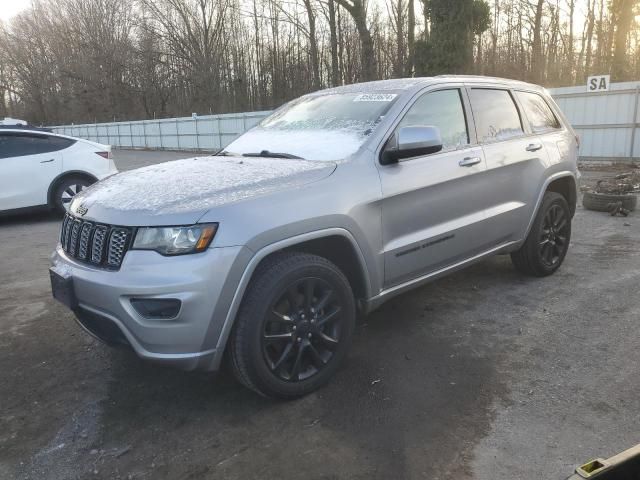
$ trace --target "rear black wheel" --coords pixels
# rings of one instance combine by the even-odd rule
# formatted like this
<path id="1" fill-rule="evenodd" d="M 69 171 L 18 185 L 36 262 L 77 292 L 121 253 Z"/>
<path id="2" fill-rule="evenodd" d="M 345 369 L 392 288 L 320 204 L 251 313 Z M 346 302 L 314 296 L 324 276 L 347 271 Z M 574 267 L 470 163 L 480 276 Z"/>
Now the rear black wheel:
<path id="1" fill-rule="evenodd" d="M 70 176 L 60 180 L 54 189 L 52 201 L 54 209 L 61 213 L 68 211 L 72 201 L 76 194 L 77 194 L 93 183 L 87 178 L 79 176 Z"/>
<path id="2" fill-rule="evenodd" d="M 283 398 L 294 398 L 312 392 L 328 381 L 335 372 L 348 350 L 355 323 L 355 306 L 352 291 L 346 278 L 338 268 L 326 259 L 313 255 L 292 252 L 279 254 L 266 260 L 258 269 L 243 301 L 230 342 L 230 355 L 235 375 L 243 384 L 264 395 Z"/>
<path id="3" fill-rule="evenodd" d="M 512 261 L 517 269 L 523 273 L 535 276 L 546 276 L 552 274 L 560 267 L 567 253 L 571 234 L 571 214 L 567 202 L 563 196 L 554 192 L 546 192 L 539 210 L 526 240 L 519 250 L 511 254 Z"/>

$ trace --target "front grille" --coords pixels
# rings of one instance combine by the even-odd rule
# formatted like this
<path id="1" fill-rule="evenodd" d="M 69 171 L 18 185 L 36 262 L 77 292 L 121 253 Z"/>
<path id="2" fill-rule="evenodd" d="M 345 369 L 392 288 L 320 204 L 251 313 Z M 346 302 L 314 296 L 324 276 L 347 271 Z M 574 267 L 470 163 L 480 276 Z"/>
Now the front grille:
<path id="1" fill-rule="evenodd" d="M 120 268 L 123 259 L 131 244 L 133 233 L 132 228 L 99 224 L 77 218 L 67 213 L 63 220 L 60 235 L 60 240 L 63 250 L 70 256 L 78 260 L 92 264 L 103 268 L 114 269 Z"/>

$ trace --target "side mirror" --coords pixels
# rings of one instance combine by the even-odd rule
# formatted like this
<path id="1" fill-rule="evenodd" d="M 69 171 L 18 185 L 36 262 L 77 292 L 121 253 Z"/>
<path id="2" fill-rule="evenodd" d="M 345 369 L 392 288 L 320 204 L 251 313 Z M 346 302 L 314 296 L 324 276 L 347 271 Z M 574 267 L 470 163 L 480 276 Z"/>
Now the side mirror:
<path id="1" fill-rule="evenodd" d="M 385 165 L 397 162 L 405 158 L 431 154 L 442 150 L 443 144 L 439 129 L 434 126 L 406 126 L 400 128 L 395 135 L 395 142 L 388 142 L 395 146 L 388 145 L 382 153 L 381 163 Z"/>

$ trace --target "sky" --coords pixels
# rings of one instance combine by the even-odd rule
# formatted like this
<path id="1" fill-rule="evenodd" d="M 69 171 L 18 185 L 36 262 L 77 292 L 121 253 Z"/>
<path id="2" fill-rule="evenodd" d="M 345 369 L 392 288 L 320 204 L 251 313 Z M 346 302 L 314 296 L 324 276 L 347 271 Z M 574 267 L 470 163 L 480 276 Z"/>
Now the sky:
<path id="1" fill-rule="evenodd" d="M 0 0 L 0 20 L 7 20 L 11 18 L 18 13 L 29 6 L 32 0 Z"/>

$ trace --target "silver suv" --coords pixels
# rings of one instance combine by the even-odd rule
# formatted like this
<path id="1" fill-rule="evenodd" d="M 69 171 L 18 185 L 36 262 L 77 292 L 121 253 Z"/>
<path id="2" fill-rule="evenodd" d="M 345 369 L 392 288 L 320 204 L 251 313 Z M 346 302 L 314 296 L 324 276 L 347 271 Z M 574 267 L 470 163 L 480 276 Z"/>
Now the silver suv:
<path id="1" fill-rule="evenodd" d="M 546 276 L 558 269 L 567 253 L 576 203 L 577 138 L 546 90 L 534 85 L 495 78 L 444 76 L 356 84 L 317 92 L 289 102 L 215 156 L 174 161 L 117 174 L 77 194 L 64 221 L 50 271 L 54 296 L 71 308 L 86 331 L 110 344 L 128 344 L 140 357 L 189 369 L 217 370 L 225 357 L 241 383 L 262 394 L 286 399 L 316 390 L 334 374 L 347 353 L 354 329 L 357 311 L 367 313 L 394 296 L 494 254 L 510 253 L 516 268 L 527 275 Z"/>

